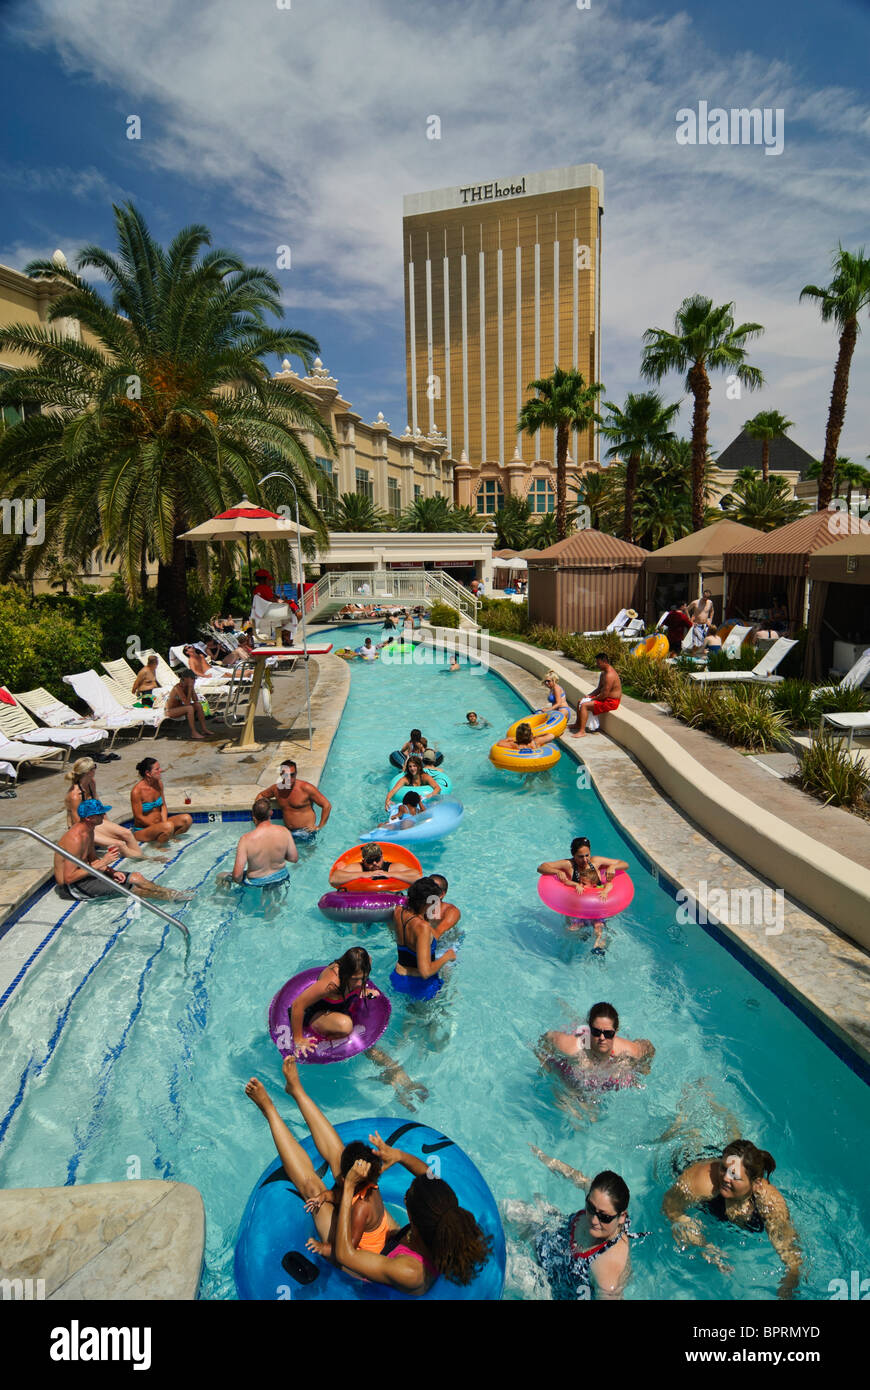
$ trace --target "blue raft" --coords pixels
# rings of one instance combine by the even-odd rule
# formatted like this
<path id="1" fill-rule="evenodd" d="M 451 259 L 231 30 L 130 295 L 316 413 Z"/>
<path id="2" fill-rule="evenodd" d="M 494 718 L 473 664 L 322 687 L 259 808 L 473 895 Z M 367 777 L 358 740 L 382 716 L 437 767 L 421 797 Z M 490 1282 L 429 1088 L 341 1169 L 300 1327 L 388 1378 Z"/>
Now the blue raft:
<path id="1" fill-rule="evenodd" d="M 423 1159 L 455 1192 L 461 1206 L 472 1212 L 484 1232 L 492 1237 L 492 1250 L 486 1265 L 468 1287 L 461 1287 L 439 1277 L 427 1294 L 417 1299 L 385 1286 L 351 1278 L 330 1262 L 306 1251 L 305 1241 L 317 1231 L 295 1186 L 287 1178 L 279 1159 L 270 1164 L 259 1180 L 246 1205 L 236 1240 L 234 1270 L 239 1299 L 249 1301 L 274 1301 L 278 1299 L 334 1301 L 338 1300 L 497 1301 L 502 1297 L 506 1256 L 504 1235 L 496 1203 L 484 1179 L 469 1157 L 449 1138 L 435 1130 L 417 1123 L 381 1117 L 344 1122 L 335 1127 L 344 1144 L 357 1140 L 366 1141 L 377 1130 L 387 1142 Z M 403 1197 L 413 1179 L 406 1169 L 397 1163 L 383 1174 L 378 1183 L 384 1203 L 398 1222 L 405 1222 Z M 282 1257 L 293 1250 L 316 1264 L 318 1275 L 310 1284 L 298 1284 L 282 1265 Z M 301 1144 L 322 1176 L 328 1171 L 310 1136 Z"/>

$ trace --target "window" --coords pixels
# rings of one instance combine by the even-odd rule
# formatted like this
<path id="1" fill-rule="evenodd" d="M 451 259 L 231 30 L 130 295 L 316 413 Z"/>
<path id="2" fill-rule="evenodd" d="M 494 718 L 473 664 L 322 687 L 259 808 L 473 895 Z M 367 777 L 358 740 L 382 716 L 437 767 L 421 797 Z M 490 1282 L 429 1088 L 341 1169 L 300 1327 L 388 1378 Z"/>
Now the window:
<path id="1" fill-rule="evenodd" d="M 536 514 L 551 513 L 555 511 L 555 492 L 552 484 L 548 478 L 534 478 L 529 489 L 528 498 L 532 512 Z"/>
<path id="2" fill-rule="evenodd" d="M 503 507 L 504 501 L 503 489 L 497 479 L 487 479 L 480 483 L 476 500 L 476 510 L 478 515 L 493 515 Z"/>
<path id="3" fill-rule="evenodd" d="M 0 408 L 0 418 L 7 427 L 18 423 L 22 420 L 40 412 L 41 408 L 38 403 L 30 401 L 20 401 L 13 404 L 8 404 Z M 12 374 L 6 369 L 0 369 L 0 380 L 4 380 Z"/>
<path id="4" fill-rule="evenodd" d="M 388 477 L 388 510 L 394 517 L 398 517 L 401 513 L 402 507 L 401 496 L 401 492 L 398 480 L 392 477 Z"/>
<path id="5" fill-rule="evenodd" d="M 331 460 L 317 456 L 314 461 L 330 481 L 336 482 L 333 462 Z M 322 512 L 328 509 L 333 500 L 329 495 L 326 490 L 318 486 L 317 491 L 317 509 Z"/>
<path id="6" fill-rule="evenodd" d="M 355 490 L 358 495 L 365 497 L 373 502 L 373 484 L 368 471 L 363 469 L 357 468 L 355 471 Z"/>
<path id="7" fill-rule="evenodd" d="M 414 501 L 416 501 L 422 497 L 422 486 L 415 484 L 414 487 Z"/>

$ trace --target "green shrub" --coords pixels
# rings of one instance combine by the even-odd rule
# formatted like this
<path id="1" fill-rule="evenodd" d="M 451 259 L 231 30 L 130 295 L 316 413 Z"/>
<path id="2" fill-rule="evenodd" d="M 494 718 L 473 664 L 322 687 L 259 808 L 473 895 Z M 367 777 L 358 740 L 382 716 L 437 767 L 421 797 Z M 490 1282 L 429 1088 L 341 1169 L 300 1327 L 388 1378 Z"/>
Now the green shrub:
<path id="1" fill-rule="evenodd" d="M 526 636 L 527 641 L 543 648 L 560 653 L 565 650 L 565 644 L 569 639 L 569 635 L 565 630 L 545 625 L 536 625 L 529 626 Z"/>
<path id="2" fill-rule="evenodd" d="M 721 651 L 711 651 L 708 658 L 707 669 L 713 671 L 752 670 L 760 658 L 758 650 L 754 647 L 745 642 L 741 648 L 739 656 L 735 658 L 730 657 Z"/>
<path id="3" fill-rule="evenodd" d="M 36 598 L 36 608 L 66 617 L 77 624 L 83 621 L 96 622 L 102 628 L 104 645 L 101 655 L 102 659 L 128 658 L 130 654 L 129 638 L 138 637 L 141 649 L 154 648 L 165 655 L 170 640 L 170 623 L 168 617 L 159 609 L 154 590 L 140 600 L 130 601 L 125 594 L 121 580 L 116 575 L 110 588 L 104 590 L 90 585 L 82 595 L 44 595 Z"/>
<path id="4" fill-rule="evenodd" d="M 430 621 L 433 627 L 438 627 L 458 629 L 460 621 L 458 611 L 447 604 L 436 603 L 431 606 Z"/>
<path id="5" fill-rule="evenodd" d="M 851 713 L 857 713 L 866 710 L 870 704 L 867 691 L 860 688 L 838 686 L 823 694 L 817 692 L 813 697 L 813 716 L 817 720 L 822 712 Z"/>
<path id="6" fill-rule="evenodd" d="M 562 651 L 571 659 L 576 661 L 586 669 L 595 670 L 595 657 L 598 652 L 604 651 L 613 665 L 620 670 L 627 656 L 627 647 L 613 634 L 604 634 L 594 637 L 573 636 L 567 635 L 563 643 Z"/>
<path id="7" fill-rule="evenodd" d="M 723 710 L 724 692 L 718 688 L 714 688 L 683 678 L 677 678 L 669 692 L 669 703 L 672 714 L 690 727 L 698 728 L 708 732 L 718 733 L 724 725 Z"/>
<path id="8" fill-rule="evenodd" d="M 753 751 L 767 751 L 788 746 L 787 722 L 784 714 L 773 707 L 766 690 L 754 687 L 748 694 L 726 693 L 722 701 L 721 710 L 722 723 L 717 731 L 728 743 Z"/>
<path id="9" fill-rule="evenodd" d="M 772 704 L 775 709 L 783 713 L 790 727 L 795 728 L 806 728 L 813 720 L 813 690 L 811 682 L 795 679 L 787 679 L 772 689 Z"/>
<path id="10" fill-rule="evenodd" d="M 0 591 L 0 680 L 14 692 L 43 686 L 60 699 L 70 701 L 71 689 L 62 680 L 63 675 L 94 667 L 99 670 L 103 640 L 100 625 L 87 617 L 75 623 L 69 616 L 48 610 L 37 603 L 32 606 L 26 595 L 5 589 Z"/>
<path id="11" fill-rule="evenodd" d="M 497 600 L 484 597 L 479 603 L 477 613 L 477 620 L 481 628 L 486 629 L 495 634 L 513 635 L 526 633 L 529 623 L 527 603 L 515 604 L 508 600 Z"/>
<path id="12" fill-rule="evenodd" d="M 860 764 L 853 759 L 842 745 L 827 737 L 813 738 L 810 748 L 799 752 L 797 774 L 793 780 L 806 792 L 827 804 L 832 804 L 849 808 L 862 808 L 870 790 L 870 773 Z"/>
<path id="13" fill-rule="evenodd" d="M 625 688 L 630 688 L 639 698 L 656 701 L 668 699 L 675 684 L 680 678 L 674 668 L 661 661 L 652 661 L 644 657 L 629 657 L 621 661 L 620 674 Z"/>

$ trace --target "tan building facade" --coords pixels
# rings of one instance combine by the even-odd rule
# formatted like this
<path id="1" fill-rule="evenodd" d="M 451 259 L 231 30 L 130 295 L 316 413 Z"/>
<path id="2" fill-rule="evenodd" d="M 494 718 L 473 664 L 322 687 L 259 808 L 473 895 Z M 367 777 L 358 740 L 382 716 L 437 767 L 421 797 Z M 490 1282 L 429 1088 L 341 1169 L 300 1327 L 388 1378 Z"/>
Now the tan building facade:
<path id="1" fill-rule="evenodd" d="M 528 468 L 531 456 L 554 459 L 554 439 L 516 439 L 516 422 L 531 380 L 551 373 L 555 364 L 580 369 L 587 381 L 598 380 L 600 369 L 602 171 L 589 163 L 405 196 L 403 221 L 408 415 L 412 430 L 444 432 L 450 456 L 477 469 L 489 463 L 501 468 L 514 458 Z M 572 441 L 572 458 L 591 459 L 596 455 L 594 430 Z"/>

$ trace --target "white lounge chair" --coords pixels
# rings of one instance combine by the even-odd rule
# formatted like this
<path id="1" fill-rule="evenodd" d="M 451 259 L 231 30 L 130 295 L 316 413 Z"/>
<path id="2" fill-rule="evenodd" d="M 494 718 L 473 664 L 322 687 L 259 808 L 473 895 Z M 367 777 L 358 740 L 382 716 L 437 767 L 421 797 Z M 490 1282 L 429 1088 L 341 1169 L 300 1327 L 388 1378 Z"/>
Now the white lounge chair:
<path id="1" fill-rule="evenodd" d="M 819 730 L 820 735 L 825 724 L 829 724 L 841 733 L 847 735 L 847 747 L 850 751 L 855 734 L 870 734 L 870 712 L 860 712 L 848 713 L 828 712 L 821 715 Z M 2 756 L 2 748 L 0 748 L 0 756 Z"/>
<path id="2" fill-rule="evenodd" d="M 8 769 L 7 775 L 14 777 L 26 767 L 50 763 L 55 764 L 57 768 L 63 768 L 67 758 L 67 752 L 62 748 L 7 739 L 0 733 L 0 763 L 4 771 Z"/>
<path id="3" fill-rule="evenodd" d="M 119 733 L 131 729 L 131 725 L 110 723 L 103 719 L 80 716 L 69 706 L 43 688 L 36 688 L 30 691 L 18 693 L 15 697 L 22 706 L 39 719 L 52 730 L 70 730 L 76 732 L 106 732 L 109 737 L 108 747 L 112 748 Z M 138 735 L 138 725 L 135 731 Z"/>
<path id="4" fill-rule="evenodd" d="M 645 624 L 642 618 L 638 617 L 629 621 L 618 633 L 620 640 L 624 642 L 632 642 L 643 636 L 645 628 Z"/>
<path id="5" fill-rule="evenodd" d="M 587 637 L 591 637 L 603 635 L 606 633 L 619 633 L 624 630 L 632 619 L 632 614 L 633 610 L 622 608 L 608 626 L 604 629 L 585 631 L 577 635 Z"/>
<path id="6" fill-rule="evenodd" d="M 837 685 L 817 688 L 813 691 L 814 696 L 834 694 L 838 689 L 858 689 L 870 678 L 870 647 L 868 647 L 858 658 L 849 671 L 844 674 Z"/>
<path id="7" fill-rule="evenodd" d="M 766 684 L 780 683 L 784 678 L 774 674 L 776 669 L 789 651 L 797 644 L 797 640 L 782 637 L 777 640 L 751 671 L 707 671 L 690 673 L 690 678 L 699 682 L 736 682 Z"/>
<path id="8" fill-rule="evenodd" d="M 63 680 L 72 687 L 76 695 L 90 707 L 96 719 L 105 723 L 107 728 L 138 730 L 137 737 L 142 735 L 146 722 L 153 727 L 153 720 L 146 720 L 145 715 L 153 712 L 144 710 L 129 710 L 124 708 L 94 669 L 65 676 Z"/>
<path id="9" fill-rule="evenodd" d="M 0 687 L 0 734 L 7 739 L 37 745 L 65 748 L 67 759 L 73 750 L 84 749 L 94 752 L 106 741 L 107 731 L 95 728 L 50 730 L 39 726 L 16 697 L 4 687 Z"/>

